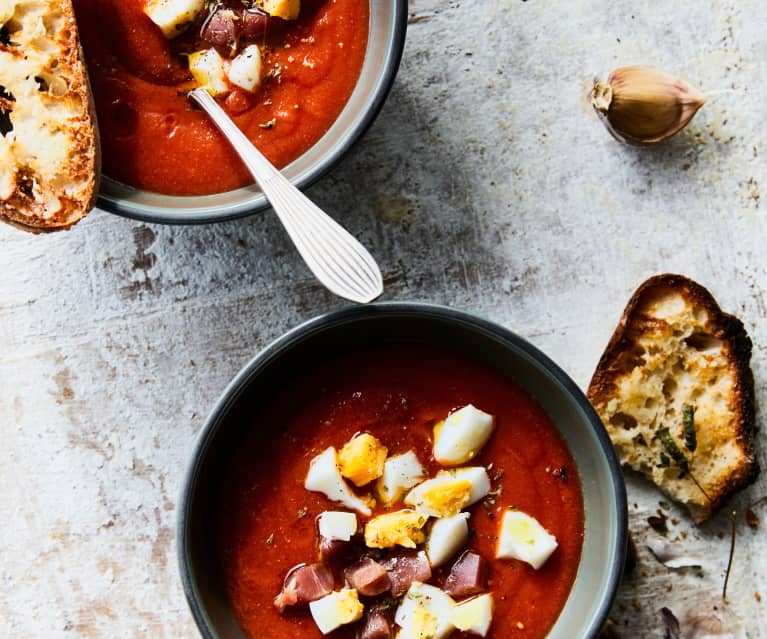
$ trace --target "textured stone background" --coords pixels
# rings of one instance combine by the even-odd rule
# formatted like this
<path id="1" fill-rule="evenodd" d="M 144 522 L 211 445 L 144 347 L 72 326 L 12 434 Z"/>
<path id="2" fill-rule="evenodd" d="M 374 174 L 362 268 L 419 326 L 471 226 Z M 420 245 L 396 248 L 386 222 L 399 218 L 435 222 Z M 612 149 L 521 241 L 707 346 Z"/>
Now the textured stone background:
<path id="1" fill-rule="evenodd" d="M 753 365 L 760 404 L 767 405 L 767 277 L 765 205 L 759 191 L 766 184 L 767 6 L 763 0 L 666 1 L 413 0 L 406 52 L 394 91 L 373 128 L 343 163 L 309 193 L 373 250 L 386 276 L 385 299 L 437 301 L 478 313 L 521 333 L 553 357 L 584 387 L 630 293 L 646 276 L 665 271 L 685 273 L 709 287 L 724 308 L 742 317 L 755 343 Z M 230 378 L 262 346 L 299 322 L 343 304 L 315 284 L 271 214 L 214 226 L 187 228 L 141 224 L 96 211 L 71 232 L 37 237 L 0 227 L 0 433 L 0 629 L 5 637 L 191 637 L 196 635 L 177 577 L 174 540 L 175 505 L 185 464 L 205 415 Z M 624 583 L 613 613 L 617 634 L 624 638 L 663 637 L 659 608 L 727 616 L 728 629 L 739 636 L 767 638 L 767 566 L 765 537 L 767 506 L 756 509 L 765 522 L 753 531 L 740 520 L 728 606 L 719 599 L 729 544 L 727 513 L 699 529 L 675 508 L 670 545 L 703 566 L 698 569 L 669 570 L 650 555 L 645 544 L 662 541 L 646 522 L 662 498 L 652 487 L 629 477 L 631 524 L 639 549 L 639 567 Z M 657 149 L 638 150 L 617 145 L 605 132 L 582 98 L 594 74 L 628 63 L 654 64 L 676 72 L 715 96 L 681 136 Z M 740 509 L 767 493 L 767 474 L 733 502 Z M 761 432 L 759 457 L 766 467 L 767 435 Z"/>

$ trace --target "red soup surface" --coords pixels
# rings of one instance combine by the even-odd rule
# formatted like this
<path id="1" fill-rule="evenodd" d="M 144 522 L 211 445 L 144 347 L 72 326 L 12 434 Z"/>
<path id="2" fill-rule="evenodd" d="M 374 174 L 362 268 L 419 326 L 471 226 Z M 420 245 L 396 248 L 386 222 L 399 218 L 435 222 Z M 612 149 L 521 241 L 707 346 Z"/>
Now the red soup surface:
<path id="1" fill-rule="evenodd" d="M 470 508 L 468 547 L 489 561 L 489 589 L 496 605 L 488 638 L 544 638 L 561 612 L 575 578 L 583 543 L 584 513 L 579 477 L 572 455 L 551 420 L 528 394 L 495 370 L 468 358 L 422 346 L 404 345 L 358 352 L 310 369 L 268 401 L 250 420 L 249 430 L 223 480 L 218 518 L 219 556 L 227 592 L 240 625 L 250 638 L 293 639 L 319 639 L 322 635 L 306 608 L 282 617 L 273 604 L 288 570 L 299 563 L 319 561 L 315 518 L 323 511 L 345 509 L 303 486 L 311 459 L 330 446 L 340 449 L 356 432 L 367 431 L 387 445 L 390 455 L 414 450 L 431 476 L 441 468 L 432 457 L 432 428 L 452 410 L 470 403 L 496 417 L 496 430 L 479 455 L 465 465 L 488 467 L 496 503 L 480 502 Z M 501 513 L 512 506 L 534 516 L 558 541 L 559 546 L 539 570 L 517 560 L 494 558 Z M 325 635 L 334 638 L 354 637 L 356 623 Z M 435 570 L 431 584 L 441 586 L 452 561 Z M 476 636 L 456 631 L 450 637 L 460 639 Z M 385 511 L 378 505 L 373 516 Z M 334 588 L 343 586 L 338 577 Z"/>
<path id="2" fill-rule="evenodd" d="M 205 15 L 178 37 L 169 41 L 144 12 L 145 0 L 73 0 L 95 98 L 101 137 L 104 173 L 128 185 L 170 195 L 198 195 L 220 193 L 253 183 L 250 175 L 210 120 L 187 100 L 186 93 L 195 86 L 186 61 L 188 53 L 212 47 L 200 38 Z M 262 48 L 262 85 L 252 94 L 236 87 L 219 101 L 256 146 L 278 167 L 283 167 L 304 153 L 327 131 L 348 101 L 362 68 L 368 38 L 369 20 L 369 0 L 302 0 L 299 19 L 288 21 L 270 17 L 263 33 L 240 44 L 256 43 Z M 223 3 L 224 8 L 245 12 L 242 0 L 224 0 L 210 4 L 210 10 Z"/>

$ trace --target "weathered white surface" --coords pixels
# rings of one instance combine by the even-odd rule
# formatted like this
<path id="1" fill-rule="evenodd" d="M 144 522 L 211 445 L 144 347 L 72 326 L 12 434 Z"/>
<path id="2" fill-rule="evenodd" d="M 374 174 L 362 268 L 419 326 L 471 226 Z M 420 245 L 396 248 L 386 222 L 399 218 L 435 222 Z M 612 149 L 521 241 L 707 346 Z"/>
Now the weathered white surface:
<path id="1" fill-rule="evenodd" d="M 765 206 L 758 191 L 766 184 L 767 6 L 762 0 L 674 1 L 415 0 L 404 61 L 393 94 L 364 142 L 310 194 L 372 249 L 386 274 L 386 299 L 442 302 L 487 316 L 532 339 L 584 387 L 630 293 L 646 276 L 665 271 L 685 273 L 709 287 L 725 309 L 741 315 L 755 343 L 753 363 L 760 403 L 767 406 L 767 275 Z M 230 378 L 261 346 L 303 320 L 343 304 L 316 286 L 271 215 L 213 226 L 191 228 L 151 226 L 95 212 L 70 233 L 33 237 L 8 227 L 0 228 L 0 425 L 3 449 L 0 479 L 0 633 L 8 637 L 188 637 L 196 635 L 177 578 L 174 541 L 175 505 L 185 463 L 205 415 Z M 689 532 L 681 547 L 708 560 L 702 570 L 672 571 L 657 563 L 644 547 L 645 538 L 657 536 L 646 524 L 661 498 L 654 488 L 630 479 L 631 526 L 640 547 L 640 566 L 625 584 L 612 614 L 621 637 L 663 637 L 658 609 L 665 604 L 680 615 L 689 603 L 707 612 L 717 605 L 729 546 L 727 513 L 698 530 L 681 511 L 668 539 Z M 657 149 L 637 150 L 616 145 L 584 104 L 583 95 L 592 75 L 626 63 L 647 63 L 678 72 L 708 92 L 719 92 L 678 139 Z M 730 587 L 730 604 L 750 638 L 767 638 L 767 613 L 755 594 L 767 595 L 767 506 L 761 506 L 762 528 L 752 531 L 739 518 L 739 540 Z M 767 493 L 764 476 L 734 502 L 738 509 Z M 767 435 L 761 432 L 759 456 L 766 467 Z"/>

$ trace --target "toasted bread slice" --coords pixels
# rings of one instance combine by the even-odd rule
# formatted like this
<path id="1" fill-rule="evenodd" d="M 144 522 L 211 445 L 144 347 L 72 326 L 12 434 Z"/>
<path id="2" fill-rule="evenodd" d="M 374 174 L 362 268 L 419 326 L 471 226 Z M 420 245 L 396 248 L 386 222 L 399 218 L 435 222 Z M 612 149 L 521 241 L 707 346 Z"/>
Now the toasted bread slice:
<path id="1" fill-rule="evenodd" d="M 683 276 L 666 274 L 654 277 L 643 283 L 631 298 L 591 380 L 587 395 L 604 422 L 622 462 L 651 479 L 671 498 L 686 505 L 697 523 L 710 518 L 731 494 L 753 481 L 759 471 L 753 448 L 755 417 L 753 376 L 749 366 L 752 345 L 740 320 L 722 311 L 710 293 L 700 285 Z"/>
<path id="2" fill-rule="evenodd" d="M 0 0 L 0 192 L 0 217 L 32 230 L 50 230 L 68 228 L 88 213 L 95 203 L 99 173 L 98 140 L 94 110 L 80 47 L 73 7 L 70 0 Z"/>

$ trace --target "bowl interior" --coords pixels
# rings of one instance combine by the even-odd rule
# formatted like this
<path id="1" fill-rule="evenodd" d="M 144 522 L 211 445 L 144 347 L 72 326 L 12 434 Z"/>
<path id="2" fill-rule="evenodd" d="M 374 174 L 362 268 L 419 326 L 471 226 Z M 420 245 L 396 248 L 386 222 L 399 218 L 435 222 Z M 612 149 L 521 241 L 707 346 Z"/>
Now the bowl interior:
<path id="1" fill-rule="evenodd" d="M 283 169 L 283 173 L 299 188 L 305 188 L 329 170 L 364 132 L 372 122 L 383 104 L 396 74 L 404 45 L 407 14 L 407 0 L 370 0 L 370 22 L 368 43 L 364 62 L 356 87 L 342 112 L 331 127 L 320 140 L 305 153 Z M 132 218 L 152 222 L 183 224 L 203 223 L 228 220 L 255 213 L 268 207 L 268 202 L 259 188 L 254 185 L 223 193 L 206 196 L 183 197 L 163 195 L 129 187 L 104 175 L 101 181 L 98 203 L 101 208 Z"/>
<path id="2" fill-rule="evenodd" d="M 626 497 L 619 466 L 601 422 L 577 387 L 552 361 L 516 335 L 478 319 L 446 309 L 412 305 L 383 305 L 349 309 L 310 322 L 278 341 L 251 362 L 232 383 L 204 427 L 187 480 L 179 514 L 179 561 L 187 597 L 203 636 L 231 639 L 244 637 L 234 619 L 217 575 L 212 528 L 217 478 L 249 421 L 244 418 L 253 406 L 269 397 L 275 388 L 290 380 L 291 372 L 301 369 L 304 362 L 328 360 L 342 351 L 384 342 L 415 342 L 433 345 L 476 358 L 498 369 L 533 396 L 546 411 L 565 438 L 580 470 L 585 509 L 585 535 L 581 561 L 571 594 L 549 638 L 596 637 L 606 617 L 622 572 L 626 539 Z"/>

